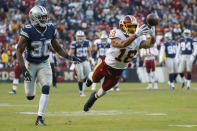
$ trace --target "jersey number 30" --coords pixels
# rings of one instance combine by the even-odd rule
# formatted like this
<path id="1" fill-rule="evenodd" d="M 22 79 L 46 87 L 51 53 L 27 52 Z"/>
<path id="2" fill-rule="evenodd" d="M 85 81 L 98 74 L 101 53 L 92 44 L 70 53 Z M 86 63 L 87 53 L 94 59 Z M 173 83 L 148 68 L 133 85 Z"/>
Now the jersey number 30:
<path id="1" fill-rule="evenodd" d="M 126 51 L 126 49 L 120 49 L 120 53 L 116 58 L 115 56 L 115 60 L 117 60 L 117 61 L 126 63 L 130 62 L 133 57 L 134 57 L 137 52 L 136 50 L 132 50 L 128 51 L 127 55 L 125 55 L 127 56 L 123 58 L 124 55 Z"/>
<path id="2" fill-rule="evenodd" d="M 49 55 L 49 46 L 51 42 L 51 40 L 47 40 L 43 41 L 33 41 L 31 44 L 32 47 L 34 48 L 31 52 L 31 56 L 34 57 L 39 58 L 43 56 L 44 56 L 44 57 Z"/>

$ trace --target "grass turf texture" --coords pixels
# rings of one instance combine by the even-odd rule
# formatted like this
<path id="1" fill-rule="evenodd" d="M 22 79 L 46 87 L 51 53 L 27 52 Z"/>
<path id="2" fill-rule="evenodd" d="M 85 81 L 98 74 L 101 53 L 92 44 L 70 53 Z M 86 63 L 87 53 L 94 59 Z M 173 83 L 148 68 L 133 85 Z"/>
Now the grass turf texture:
<path id="1" fill-rule="evenodd" d="M 64 83 L 58 84 L 58 88 L 51 88 L 49 101 L 44 118 L 48 126 L 35 126 L 36 115 L 38 109 L 38 105 L 41 92 L 39 87 L 37 87 L 37 91 L 35 99 L 31 101 L 26 100 L 24 93 L 23 84 L 20 84 L 16 95 L 9 95 L 8 92 L 10 91 L 12 84 L 0 83 L 0 131 L 197 131 L 197 84 L 195 83 L 191 85 L 191 90 L 189 91 L 180 88 L 180 84 L 176 84 L 176 90 L 170 90 L 168 84 L 159 84 L 159 90 L 146 90 L 145 88 L 148 84 L 132 83 L 120 83 L 120 92 L 113 91 L 98 100 L 90 111 L 86 113 L 82 111 L 84 104 L 92 92 L 88 87 L 86 90 L 86 97 L 80 97 L 78 90 L 77 83 Z M 36 114 L 23 114 L 19 112 L 32 112 Z"/>

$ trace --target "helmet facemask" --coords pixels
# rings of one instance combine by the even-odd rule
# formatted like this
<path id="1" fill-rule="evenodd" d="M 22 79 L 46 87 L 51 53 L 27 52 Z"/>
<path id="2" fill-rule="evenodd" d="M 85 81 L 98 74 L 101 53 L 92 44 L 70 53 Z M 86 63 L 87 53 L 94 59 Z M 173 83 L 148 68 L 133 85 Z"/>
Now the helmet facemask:
<path id="1" fill-rule="evenodd" d="M 41 27 L 45 27 L 48 22 L 48 15 L 47 11 L 44 7 L 40 6 L 37 6 L 33 7 L 30 11 L 29 15 L 30 21 L 32 25 L 37 25 Z"/>
<path id="2" fill-rule="evenodd" d="M 126 16 L 125 17 L 121 19 L 119 24 L 120 28 L 123 32 L 125 35 L 129 36 L 133 34 L 135 34 L 136 31 L 138 27 L 138 24 L 136 18 L 133 16 L 128 15 Z"/>
<path id="3" fill-rule="evenodd" d="M 187 38 L 191 37 L 191 31 L 187 29 L 185 30 L 184 30 L 183 34 L 184 38 Z"/>
<path id="4" fill-rule="evenodd" d="M 172 35 L 169 31 L 168 33 L 166 33 L 164 37 L 165 37 L 165 41 L 169 42 L 172 41 Z"/>
<path id="5" fill-rule="evenodd" d="M 83 43 L 85 39 L 85 33 L 83 31 L 79 30 L 78 32 L 77 30 L 75 37 L 76 37 L 76 41 L 80 43 Z"/>

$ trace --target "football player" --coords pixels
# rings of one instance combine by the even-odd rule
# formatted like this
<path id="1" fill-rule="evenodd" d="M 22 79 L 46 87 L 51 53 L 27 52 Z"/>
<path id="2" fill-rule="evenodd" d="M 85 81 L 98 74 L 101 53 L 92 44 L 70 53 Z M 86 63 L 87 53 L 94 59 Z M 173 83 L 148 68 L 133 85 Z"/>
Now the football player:
<path id="1" fill-rule="evenodd" d="M 24 81 L 25 93 L 28 100 L 33 100 L 35 96 L 35 90 L 36 92 L 35 85 L 37 79 L 41 87 L 42 94 L 39 102 L 39 106 L 37 119 L 35 123 L 37 125 L 46 125 L 46 124 L 43 120 L 42 116 L 44 115 L 47 104 L 48 103 L 50 86 L 52 81 L 52 73 L 50 63 L 48 59 L 49 57 L 49 45 L 53 45 L 52 46 L 56 52 L 57 52 L 63 57 L 69 60 L 78 62 L 82 61 L 74 56 L 69 56 L 61 47 L 58 42 L 56 38 L 57 33 L 56 28 L 53 24 L 48 23 L 48 14 L 46 9 L 42 6 L 35 6 L 30 10 L 29 14 L 29 18 L 31 23 L 32 24 L 26 25 L 21 29 L 18 47 L 17 46 L 16 54 L 18 61 L 23 73 L 24 79 Z M 25 56 L 26 58 L 25 63 L 22 55 L 24 51 L 25 49 L 26 51 Z"/>
<path id="2" fill-rule="evenodd" d="M 78 30 L 75 35 L 76 39 L 77 40 L 72 42 L 70 47 L 69 54 L 70 55 L 76 56 L 78 58 L 82 60 L 82 63 L 75 64 L 75 70 L 77 74 L 78 80 L 78 85 L 80 93 L 80 96 L 85 96 L 84 89 L 85 91 L 83 84 L 86 79 L 88 75 L 91 71 L 90 61 L 92 60 L 91 54 L 91 50 L 90 45 L 91 47 L 90 41 L 85 39 L 85 33 L 83 31 L 79 30 Z"/>
<path id="3" fill-rule="evenodd" d="M 174 41 L 173 41 L 171 32 L 167 32 L 164 37 L 165 38 L 165 42 L 163 43 L 161 47 L 160 54 L 159 63 L 162 63 L 163 59 L 164 53 L 166 54 L 166 58 L 165 63 L 169 73 L 169 80 L 171 89 L 173 90 L 175 89 L 174 80 L 175 76 L 176 78 L 178 64 L 176 60 L 175 59 L 177 48 L 176 42 Z"/>
<path id="4" fill-rule="evenodd" d="M 85 112 L 89 110 L 97 99 L 101 97 L 106 94 L 106 92 L 118 83 L 121 77 L 123 70 L 128 67 L 128 64 L 131 60 L 136 54 L 139 49 L 144 48 L 150 48 L 155 42 L 154 29 L 150 28 L 146 25 L 142 25 L 142 26 L 138 28 L 138 25 L 137 20 L 134 16 L 128 15 L 127 15 L 120 20 L 119 25 L 120 29 L 114 29 L 110 31 L 110 35 L 109 37 L 111 40 L 110 47 L 111 48 L 107 50 L 106 56 L 102 60 L 95 68 L 93 72 L 94 73 L 90 73 L 86 82 L 86 85 L 89 86 L 94 82 L 96 83 L 101 81 L 102 85 L 102 86 L 97 92 L 93 92 L 84 106 L 84 110 Z M 147 37 L 143 36 L 148 34 L 151 34 L 151 38 L 150 40 L 146 40 L 146 38 Z"/>
<path id="5" fill-rule="evenodd" d="M 179 69 L 178 67 L 178 74 L 179 72 L 182 77 L 184 76 L 184 70 L 186 67 L 187 75 L 187 90 L 191 89 L 190 88 L 191 78 L 191 73 L 193 62 L 196 56 L 196 44 L 191 36 L 191 31 L 187 29 L 186 28 L 183 32 L 183 37 L 180 38 L 178 47 L 176 55 L 176 59 L 178 62 L 178 57 L 180 53 L 181 56 Z M 185 85 L 181 86 L 184 87 L 184 86 Z"/>
<path id="6" fill-rule="evenodd" d="M 143 60 L 144 58 L 144 63 L 146 70 L 146 71 L 148 75 L 148 83 L 149 83 L 147 88 L 145 89 L 152 89 L 152 83 L 154 83 L 154 89 L 158 89 L 158 80 L 155 73 L 155 65 L 156 63 L 155 58 L 157 57 L 158 53 L 158 51 L 156 47 L 152 47 L 152 48 L 145 49 L 141 49 L 140 51 L 140 55 Z"/>
<path id="7" fill-rule="evenodd" d="M 12 90 L 8 93 L 13 95 L 14 94 L 16 94 L 16 92 L 19 82 L 20 76 L 22 73 L 22 71 L 18 61 L 16 58 L 16 54 L 13 55 L 15 56 L 13 56 L 15 60 L 14 72 L 14 76 Z M 17 46 L 17 44 L 15 47 L 16 50 Z"/>
<path id="8" fill-rule="evenodd" d="M 101 34 L 101 38 L 100 39 L 96 39 L 94 42 L 94 50 L 97 52 L 96 57 L 97 61 L 96 59 L 96 64 L 97 64 L 101 61 L 102 57 L 106 56 L 106 51 L 110 48 L 110 44 L 111 40 L 110 40 L 105 32 Z M 93 83 L 92 86 L 92 90 L 96 90 L 96 83 Z"/>

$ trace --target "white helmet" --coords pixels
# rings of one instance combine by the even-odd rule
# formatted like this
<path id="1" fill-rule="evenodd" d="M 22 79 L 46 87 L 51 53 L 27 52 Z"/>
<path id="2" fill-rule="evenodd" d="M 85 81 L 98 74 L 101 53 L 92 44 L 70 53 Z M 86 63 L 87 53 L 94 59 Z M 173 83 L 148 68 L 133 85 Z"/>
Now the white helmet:
<path id="1" fill-rule="evenodd" d="M 186 39 L 187 38 L 191 37 L 191 31 L 189 29 L 185 29 L 183 33 L 183 35 Z"/>
<path id="2" fill-rule="evenodd" d="M 165 34 L 164 38 L 165 36 L 165 41 L 171 41 L 172 39 L 172 33 L 170 32 L 165 33 Z"/>
<path id="3" fill-rule="evenodd" d="M 108 40 L 108 37 L 106 33 L 104 33 L 102 34 L 100 40 L 101 38 L 101 43 L 103 44 L 107 44 Z"/>
<path id="4" fill-rule="evenodd" d="M 75 35 L 76 39 L 76 41 L 81 43 L 82 42 L 85 40 L 85 33 L 83 31 L 79 30 L 78 30 Z"/>
<path id="5" fill-rule="evenodd" d="M 39 6 L 35 6 L 30 10 L 29 14 L 29 18 L 32 25 L 38 25 L 42 27 L 45 27 L 48 21 L 48 14 L 46 9 L 42 6 L 41 6 L 37 5 Z"/>

